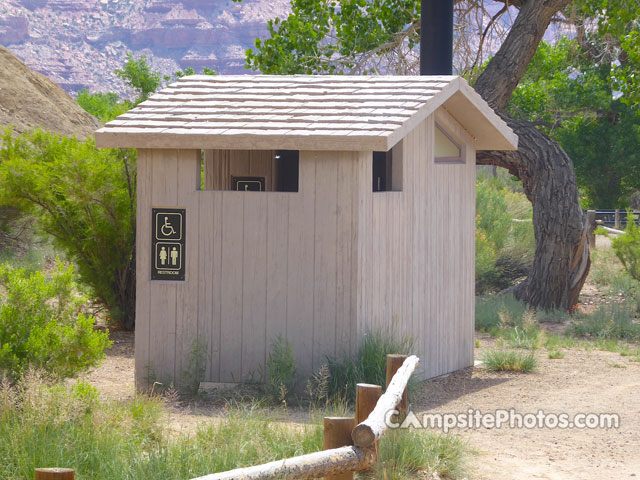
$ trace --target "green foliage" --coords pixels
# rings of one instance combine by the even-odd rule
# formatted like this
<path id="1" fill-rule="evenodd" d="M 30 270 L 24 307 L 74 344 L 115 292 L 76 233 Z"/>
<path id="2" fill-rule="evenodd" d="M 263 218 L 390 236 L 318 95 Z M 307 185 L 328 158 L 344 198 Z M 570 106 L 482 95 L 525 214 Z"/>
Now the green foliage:
<path id="1" fill-rule="evenodd" d="M 514 372 L 523 373 L 533 371 L 538 366 L 533 352 L 525 352 L 513 350 L 508 350 L 494 349 L 485 352 L 481 358 L 484 364 L 489 371 L 504 372 Z"/>
<path id="2" fill-rule="evenodd" d="M 127 86 L 131 87 L 135 91 L 137 98 L 132 102 L 134 106 L 144 101 L 162 85 L 163 78 L 160 72 L 152 71 L 146 56 L 142 56 L 136 59 L 130 51 L 127 55 L 127 61 L 122 69 L 116 69 L 115 74 L 125 82 Z"/>
<path id="3" fill-rule="evenodd" d="M 278 401 L 284 403 L 289 396 L 293 393 L 296 382 L 296 372 L 295 359 L 293 355 L 291 343 L 285 338 L 279 335 L 272 341 L 267 363 L 268 385 L 269 394 Z"/>
<path id="4" fill-rule="evenodd" d="M 548 353 L 548 358 L 551 359 L 561 359 L 565 357 L 565 354 L 560 351 L 554 351 Z"/>
<path id="5" fill-rule="evenodd" d="M 318 73 L 333 74 L 354 72 L 369 73 L 378 70 L 376 59 L 382 58 L 391 49 L 378 46 L 392 43 L 397 34 L 409 28 L 408 43 L 410 48 L 419 42 L 419 34 L 411 26 L 420 15 L 420 2 L 416 0 L 375 0 L 366 2 L 361 0 L 328 1 L 324 0 L 293 0 L 288 18 L 269 21 L 267 27 L 269 36 L 266 40 L 255 39 L 255 50 L 247 49 L 247 67 L 269 74 L 314 74 Z M 371 62 L 363 62 L 363 57 L 368 55 L 373 52 Z"/>
<path id="6" fill-rule="evenodd" d="M 72 266 L 66 266 L 58 260 L 49 277 L 42 272 L 27 274 L 24 270 L 12 268 L 8 263 L 0 265 L 0 377 L 5 376 L 15 381 L 29 368 L 39 368 L 56 377 L 69 377 L 98 364 L 104 357 L 103 350 L 111 344 L 106 333 L 93 330 L 94 318 L 81 312 L 87 300 L 79 295 Z"/>
<path id="7" fill-rule="evenodd" d="M 334 358 L 327 358 L 327 367 L 329 372 L 328 385 L 328 398 L 344 400 L 351 402 L 355 400 L 356 383 L 367 383 L 384 386 L 386 382 L 386 354 L 402 354 L 409 355 L 414 353 L 414 340 L 408 336 L 399 337 L 389 330 L 377 330 L 365 334 L 355 358 L 345 357 L 340 359 Z"/>
<path id="8" fill-rule="evenodd" d="M 136 161 L 134 151 L 97 149 L 92 140 L 80 141 L 36 130 L 13 138 L 7 130 L 0 151 L 0 205 L 12 205 L 35 217 L 38 228 L 53 238 L 53 245 L 63 251 L 77 266 L 81 280 L 91 288 L 93 296 L 105 306 L 113 319 L 129 329 L 133 329 L 135 314 L 135 188 Z"/>
<path id="9" fill-rule="evenodd" d="M 322 450 L 322 429 L 318 424 L 292 427 L 274 419 L 266 410 L 252 407 L 229 406 L 220 421 L 212 422 L 190 436 L 177 436 L 166 428 L 164 418 L 165 410 L 160 398 L 140 396 L 125 402 L 101 401 L 93 387 L 82 383 L 67 385 L 49 385 L 33 374 L 16 386 L 0 388 L 0 469 L 0 477 L 21 480 L 32 479 L 34 469 L 43 465 L 61 465 L 75 469 L 77 478 L 88 478 L 96 480 L 123 480 L 157 478 L 180 480 Z"/>
<path id="10" fill-rule="evenodd" d="M 275 415 L 256 405 L 229 404 L 218 420 L 198 429 L 196 433 L 189 435 L 177 435 L 165 426 L 165 407 L 159 397 L 138 396 L 125 402 L 101 400 L 95 388 L 81 381 L 73 384 L 52 385 L 32 373 L 15 386 L 0 385 L 0 471 L 0 477 L 21 480 L 32 479 L 34 469 L 43 465 L 63 465 L 76 471 L 77 478 L 99 480 L 124 480 L 157 478 L 181 480 L 314 452 L 322 449 L 322 426 L 317 423 L 292 426 L 282 421 L 280 412 Z M 379 461 L 371 473 L 379 479 L 422 478 L 435 473 L 444 478 L 463 478 L 467 449 L 462 441 L 454 436 L 404 430 L 389 432 L 380 443 Z"/>
<path id="11" fill-rule="evenodd" d="M 501 177 L 493 179 L 480 177 L 476 182 L 476 292 L 482 293 L 501 290 L 512 285 L 516 279 L 525 276 L 533 259 L 534 247 L 533 224 L 529 221 L 532 217 L 531 205 L 522 192 L 514 191 L 509 182 Z M 524 220 L 514 223 L 513 219 Z"/>
<path id="12" fill-rule="evenodd" d="M 588 37 L 592 50 L 585 50 L 585 42 L 563 38 L 554 44 L 542 42 L 521 81 L 511 98 L 508 108 L 512 115 L 535 122 L 547 133 L 557 140 L 573 160 L 584 206 L 610 208 L 628 205 L 630 195 L 640 188 L 640 172 L 637 168 L 636 153 L 640 147 L 640 113 L 637 102 L 629 102 L 629 97 L 620 95 L 620 91 L 627 91 L 617 75 L 616 59 L 606 50 L 609 40 L 595 34 Z M 591 14 L 598 15 L 597 9 L 592 9 Z M 627 76 L 625 81 L 631 81 L 631 77 Z"/>
<path id="13" fill-rule="evenodd" d="M 586 33 L 586 38 L 591 44 L 596 45 L 595 52 L 601 58 L 601 62 L 609 65 L 610 71 L 609 75 L 614 89 L 622 91 L 624 103 L 637 105 L 640 101 L 640 78 L 637 73 L 640 69 L 640 5 L 637 1 L 617 0 L 577 0 L 576 4 L 577 10 L 597 23 L 597 30 Z"/>
<path id="14" fill-rule="evenodd" d="M 511 325 L 509 326 L 521 325 L 523 316 L 527 310 L 526 306 L 512 295 L 500 295 L 498 296 L 486 295 L 476 297 L 475 312 L 475 329 L 479 331 L 483 331 L 487 332 L 496 327 L 503 325 Z"/>
<path id="15" fill-rule="evenodd" d="M 76 100 L 79 105 L 86 111 L 97 118 L 104 124 L 114 119 L 118 116 L 124 113 L 133 106 L 126 100 L 121 102 L 118 94 L 110 92 L 108 93 L 89 93 L 87 89 L 83 89 L 78 92 Z"/>
<path id="16" fill-rule="evenodd" d="M 190 395 L 194 395 L 198 394 L 200 384 L 205 378 L 207 360 L 208 344 L 201 336 L 196 336 L 193 340 L 190 347 L 187 366 L 182 375 L 183 384 L 179 387 L 183 393 Z"/>
<path id="17" fill-rule="evenodd" d="M 567 329 L 567 334 L 577 336 L 582 336 L 594 339 L 622 339 L 632 341 L 636 341 L 640 340 L 640 323 L 635 323 L 631 309 L 625 305 L 620 305 L 614 304 L 600 307 L 594 313 L 587 315 L 582 315 L 576 318 L 575 322 Z"/>
<path id="18" fill-rule="evenodd" d="M 628 212 L 625 234 L 613 238 L 612 243 L 612 247 L 616 255 L 623 265 L 627 273 L 635 280 L 640 282 L 640 229 L 636 223 L 632 212 Z"/>
<path id="19" fill-rule="evenodd" d="M 465 460 L 467 449 L 461 438 L 451 435 L 443 435 L 431 432 L 410 430 L 390 430 L 380 441 L 378 461 L 373 469 L 374 479 L 385 480 L 402 480 L 410 478 L 446 478 L 450 479 L 465 478 Z"/>

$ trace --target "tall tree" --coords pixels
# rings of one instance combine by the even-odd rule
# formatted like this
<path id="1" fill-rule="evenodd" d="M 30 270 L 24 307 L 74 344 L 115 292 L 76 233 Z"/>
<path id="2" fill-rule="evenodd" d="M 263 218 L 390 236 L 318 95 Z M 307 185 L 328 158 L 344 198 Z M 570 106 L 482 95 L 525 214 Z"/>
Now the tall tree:
<path id="1" fill-rule="evenodd" d="M 475 31 L 477 42 L 458 41 L 457 64 L 471 68 L 468 77 L 475 80 L 475 88 L 519 136 L 519 149 L 515 152 L 478 152 L 478 163 L 503 167 L 522 181 L 525 192 L 532 203 L 536 250 L 532 268 L 527 279 L 514 289 L 515 296 L 535 307 L 571 309 L 576 303 L 590 266 L 586 219 L 580 207 L 573 163 L 559 145 L 529 121 L 510 117 L 505 109 L 551 22 L 558 19 L 568 23 L 573 14 L 566 11 L 572 0 L 518 0 L 495 2 L 465 0 L 456 2 L 458 38 Z M 256 49 L 247 51 L 248 66 L 266 73 L 415 73 L 420 9 L 418 0 L 343 0 L 338 3 L 325 0 L 292 0 L 292 14 L 285 20 L 276 20 L 268 24 L 270 38 L 256 41 Z M 576 5 L 593 15 L 614 16 L 610 5 L 623 0 L 592 0 L 592 4 Z M 498 40 L 502 42 L 479 75 L 476 67 L 482 63 L 484 51 Z M 607 28 L 621 34 L 625 29 L 623 20 L 611 27 L 601 21 L 601 28 Z M 465 47 L 467 59 L 472 48 L 477 48 L 472 61 L 459 61 Z M 518 10 L 514 21 L 505 16 L 513 13 L 509 6 Z M 491 9 L 489 3 L 505 6 Z M 480 19 L 470 23 L 469 18 Z"/>

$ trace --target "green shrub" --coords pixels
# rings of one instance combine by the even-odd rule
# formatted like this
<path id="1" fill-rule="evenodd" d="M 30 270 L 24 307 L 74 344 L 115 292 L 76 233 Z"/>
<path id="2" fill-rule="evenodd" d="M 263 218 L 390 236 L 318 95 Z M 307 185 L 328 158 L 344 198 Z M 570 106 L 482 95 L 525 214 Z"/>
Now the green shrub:
<path id="1" fill-rule="evenodd" d="M 565 357 L 565 354 L 559 351 L 548 352 L 548 358 L 551 359 L 561 359 Z"/>
<path id="2" fill-rule="evenodd" d="M 191 343 L 189 351 L 188 362 L 186 367 L 182 375 L 182 385 L 180 385 L 181 392 L 190 395 L 197 395 L 199 390 L 200 384 L 205 379 L 208 345 L 202 336 L 196 336 Z"/>
<path id="3" fill-rule="evenodd" d="M 72 376 L 100 362 L 104 356 L 103 350 L 110 345 L 108 334 L 93 330 L 94 318 L 81 312 L 86 299 L 78 294 L 73 268 L 58 261 L 49 278 L 43 271 L 27 274 L 24 270 L 16 269 L 7 264 L 0 265 L 0 351 L 0 376 L 5 375 L 14 381 L 28 368 L 38 368 L 58 377 Z"/>
<path id="4" fill-rule="evenodd" d="M 0 478 L 31 480 L 36 467 L 55 465 L 75 469 L 77 478 L 97 480 L 124 480 L 157 478 L 180 480 L 322 450 L 322 427 L 316 424 L 290 426 L 275 419 L 267 410 L 251 406 L 229 405 L 219 421 L 209 423 L 190 436 L 176 434 L 167 428 L 165 407 L 159 397 L 138 396 L 125 402 L 100 400 L 94 388 L 84 383 L 51 385 L 36 375 L 27 375 L 20 383 L 12 387 L 0 385 Z"/>
<path id="5" fill-rule="evenodd" d="M 524 314 L 527 312 L 527 307 L 512 295 L 485 295 L 476 297 L 475 306 L 475 330 L 489 332 L 493 327 L 504 326 L 512 326 L 521 325 Z"/>
<path id="6" fill-rule="evenodd" d="M 273 398 L 280 402 L 285 402 L 288 397 L 294 392 L 296 381 L 296 371 L 295 360 L 290 342 L 279 334 L 272 342 L 267 362 L 268 385 L 269 393 Z"/>
<path id="7" fill-rule="evenodd" d="M 640 281 L 640 228 L 636 225 L 634 215 L 629 211 L 627 217 L 627 225 L 624 234 L 618 236 L 612 240 L 612 247 L 617 257 L 619 258 L 628 274 L 636 281 Z"/>
<path id="8" fill-rule="evenodd" d="M 390 430 L 381 440 L 379 446 L 379 458 L 373 469 L 374 477 L 381 480 L 403 480 L 409 478 L 463 478 L 465 474 L 465 464 L 466 448 L 461 439 L 452 435 L 444 435 L 431 432 L 408 430 Z"/>
<path id="9" fill-rule="evenodd" d="M 133 330 L 135 317 L 135 213 L 136 163 L 135 150 L 97 149 L 92 139 L 82 142 L 38 130 L 15 137 L 6 130 L 0 149 L 0 205 L 16 205 L 23 213 L 34 215 L 38 229 L 53 238 L 53 246 L 64 252 L 77 266 L 80 279 L 92 289 L 92 295 L 108 309 L 112 319 Z"/>
<path id="10" fill-rule="evenodd" d="M 526 353 L 521 351 L 503 350 L 494 349 L 485 352 L 481 358 L 488 370 L 493 371 L 498 371 L 519 372 L 521 373 L 533 371 L 538 365 L 533 352 Z"/>
<path id="11" fill-rule="evenodd" d="M 595 339 L 623 339 L 633 341 L 640 340 L 640 323 L 635 323 L 631 309 L 626 305 L 621 305 L 613 304 L 600 307 L 592 313 L 587 315 L 579 315 L 574 322 L 567 330 L 567 334 L 572 335 L 589 337 Z"/>
<path id="12" fill-rule="evenodd" d="M 494 179 L 479 178 L 476 183 L 476 293 L 484 293 L 502 290 L 514 284 L 516 280 L 526 275 L 532 262 L 535 246 L 533 234 L 533 224 L 528 221 L 532 216 L 532 206 L 522 192 L 513 191 L 511 184 L 500 176 Z M 515 223 L 514 219 L 523 220 Z"/>
<path id="13" fill-rule="evenodd" d="M 354 359 L 346 357 L 340 359 L 334 358 L 327 358 L 328 377 L 328 385 L 327 390 L 329 399 L 351 402 L 355 400 L 355 391 L 357 383 L 367 383 L 384 386 L 386 382 L 386 354 L 402 354 L 409 355 L 414 353 L 414 340 L 408 336 L 397 337 L 391 330 L 377 330 L 366 334 Z"/>

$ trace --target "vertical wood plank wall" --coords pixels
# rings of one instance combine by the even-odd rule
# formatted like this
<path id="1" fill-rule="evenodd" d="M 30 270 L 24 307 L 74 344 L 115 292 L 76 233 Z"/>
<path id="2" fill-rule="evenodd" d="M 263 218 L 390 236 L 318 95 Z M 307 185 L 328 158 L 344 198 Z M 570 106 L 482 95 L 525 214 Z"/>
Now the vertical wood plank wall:
<path id="1" fill-rule="evenodd" d="M 473 364 L 475 184 L 475 153 L 472 139 L 444 111 L 436 113 L 439 122 L 465 146 L 466 164 L 435 164 L 432 152 L 434 114 L 405 137 L 398 152 L 402 152 L 402 192 L 372 192 L 372 152 L 300 152 L 299 193 L 271 192 L 199 191 L 200 150 L 140 150 L 138 160 L 138 205 L 136 334 L 136 379 L 140 388 L 157 381 L 179 385 L 191 365 L 190 350 L 197 337 L 206 345 L 206 382 L 234 382 L 263 378 L 270 342 L 279 334 L 291 341 L 299 374 L 308 375 L 323 363 L 325 355 L 353 354 L 364 333 L 375 328 L 386 328 L 416 337 L 416 353 L 422 358 L 420 376 L 426 379 Z M 187 211 L 186 252 L 186 282 L 150 281 L 151 207 L 185 207 Z M 213 177 L 206 184 L 215 186 Z"/>
<path id="2" fill-rule="evenodd" d="M 403 179 L 402 192 L 370 192 L 371 162 L 361 163 L 358 244 L 358 335 L 360 339 L 368 330 L 390 328 L 397 333 L 412 335 L 416 342 L 416 352 L 421 358 L 419 377 L 428 378 L 473 365 L 474 294 L 475 284 L 475 152 L 472 139 L 444 110 L 436 113 L 440 123 L 465 146 L 465 164 L 438 164 L 434 162 L 432 146 L 434 115 L 430 116 L 403 139 Z"/>
<path id="3" fill-rule="evenodd" d="M 250 379 L 260 380 L 264 373 L 269 347 L 275 336 L 282 335 L 291 341 L 300 374 L 308 375 L 322 364 L 326 355 L 351 354 L 356 343 L 355 308 L 357 197 L 357 165 L 370 159 L 370 153 L 352 152 L 300 152 L 299 193 L 267 192 L 199 191 L 200 150 L 139 150 L 138 236 L 137 243 L 138 281 L 136 343 L 136 377 L 140 386 L 157 381 L 179 385 L 191 365 L 190 352 L 196 337 L 207 345 L 205 381 L 234 382 Z M 151 208 L 160 206 L 187 208 L 186 255 L 186 282 L 150 281 Z"/>

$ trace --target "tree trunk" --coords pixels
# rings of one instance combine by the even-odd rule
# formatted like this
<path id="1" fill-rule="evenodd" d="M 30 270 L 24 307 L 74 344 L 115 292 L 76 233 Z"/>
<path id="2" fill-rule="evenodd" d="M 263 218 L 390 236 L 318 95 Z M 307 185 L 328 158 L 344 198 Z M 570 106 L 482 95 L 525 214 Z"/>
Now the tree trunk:
<path id="1" fill-rule="evenodd" d="M 569 4 L 570 0 L 528 0 L 520 2 L 520 12 L 500 49 L 476 82 L 475 89 L 502 117 L 520 138 L 518 151 L 478 151 L 478 163 L 496 165 L 505 168 L 522 181 L 525 192 L 533 206 L 533 219 L 536 248 L 532 268 L 526 280 L 514 288 L 515 297 L 532 306 L 547 309 L 559 308 L 571 310 L 578 300 L 579 294 L 588 273 L 590 263 L 587 236 L 588 227 L 585 215 L 580 207 L 575 173 L 572 161 L 558 144 L 528 122 L 511 118 L 504 113 L 505 106 L 532 58 L 553 16 L 561 9 Z"/>

